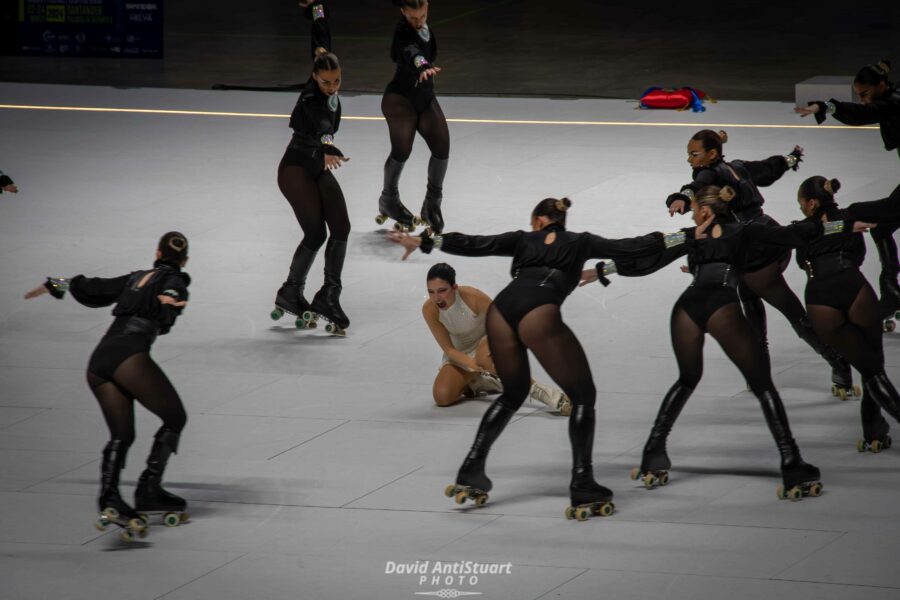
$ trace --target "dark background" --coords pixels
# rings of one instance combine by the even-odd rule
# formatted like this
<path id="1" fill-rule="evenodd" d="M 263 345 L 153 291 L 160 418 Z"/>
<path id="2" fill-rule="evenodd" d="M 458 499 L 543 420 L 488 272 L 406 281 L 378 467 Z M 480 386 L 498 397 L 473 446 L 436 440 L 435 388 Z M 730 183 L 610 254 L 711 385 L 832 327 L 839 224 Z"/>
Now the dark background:
<path id="1" fill-rule="evenodd" d="M 719 99 L 792 101 L 795 83 L 816 75 L 852 75 L 861 65 L 891 57 L 900 73 L 900 0 L 866 0 L 842 2 L 660 2 L 516 0 L 432 0 L 430 22 L 440 47 L 438 90 L 444 94 L 567 96 L 635 98 L 649 86 L 697 86 Z M 308 24 L 294 2 L 267 0 L 165 0 L 165 59 L 143 59 L 0 56 L 0 81 L 147 87 L 175 87 L 207 89 L 218 83 L 254 86 L 287 85 L 305 80 L 310 70 Z M 388 54 L 391 33 L 400 13 L 388 0 L 332 0 L 334 47 L 344 66 L 344 92 L 381 92 L 393 71 Z M 0 0 L 0 45 L 5 53 L 14 51 L 17 0 Z"/>

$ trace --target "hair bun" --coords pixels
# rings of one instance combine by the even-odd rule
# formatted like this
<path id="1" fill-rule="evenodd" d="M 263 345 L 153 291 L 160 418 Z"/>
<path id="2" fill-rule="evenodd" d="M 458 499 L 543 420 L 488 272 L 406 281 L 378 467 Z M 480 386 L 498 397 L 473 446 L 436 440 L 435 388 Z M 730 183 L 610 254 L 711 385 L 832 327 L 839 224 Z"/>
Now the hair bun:
<path id="1" fill-rule="evenodd" d="M 186 249 L 187 245 L 187 241 L 183 237 L 177 236 L 173 236 L 168 242 L 169 247 L 177 252 L 182 252 Z"/>
<path id="2" fill-rule="evenodd" d="M 728 139 L 728 135 L 726 131 L 722 130 L 721 129 L 718 133 L 718 134 L 721 140 L 721 143 L 727 143 Z"/>
<path id="3" fill-rule="evenodd" d="M 823 187 L 830 194 L 834 194 L 838 192 L 841 186 L 839 180 L 835 178 L 836 179 L 830 179 L 826 181 Z"/>
<path id="4" fill-rule="evenodd" d="M 554 206 L 558 211 L 565 213 L 572 205 L 571 200 L 566 197 L 555 201 Z"/>
<path id="5" fill-rule="evenodd" d="M 884 59 L 880 61 L 875 65 L 886 75 L 889 74 L 891 70 L 891 61 L 886 59 Z"/>
<path id="6" fill-rule="evenodd" d="M 730 202 L 736 197 L 736 193 L 734 189 L 730 186 L 726 185 L 720 189 L 719 194 L 719 199 L 725 202 Z"/>

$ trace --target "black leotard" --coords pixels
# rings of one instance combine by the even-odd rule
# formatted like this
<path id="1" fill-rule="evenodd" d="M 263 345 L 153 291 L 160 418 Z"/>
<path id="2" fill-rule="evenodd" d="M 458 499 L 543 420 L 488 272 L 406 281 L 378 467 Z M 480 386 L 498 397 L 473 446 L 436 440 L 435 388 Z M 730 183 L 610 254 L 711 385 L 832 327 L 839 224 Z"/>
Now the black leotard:
<path id="1" fill-rule="evenodd" d="M 416 30 L 402 17 L 395 29 L 391 47 L 391 58 L 397 67 L 394 76 L 384 92 L 398 94 L 409 99 L 417 112 L 424 112 L 435 98 L 433 77 L 420 82 L 419 77 L 421 72 L 434 65 L 438 54 L 436 38 L 431 28 L 427 25 L 420 31 Z"/>

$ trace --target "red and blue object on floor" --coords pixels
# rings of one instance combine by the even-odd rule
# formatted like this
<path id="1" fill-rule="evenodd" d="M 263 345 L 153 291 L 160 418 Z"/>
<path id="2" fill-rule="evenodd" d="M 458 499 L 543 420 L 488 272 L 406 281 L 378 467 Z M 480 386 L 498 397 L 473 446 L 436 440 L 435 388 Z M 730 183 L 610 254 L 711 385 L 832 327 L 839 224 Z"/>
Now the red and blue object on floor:
<path id="1" fill-rule="evenodd" d="M 688 87 L 683 87 L 678 89 L 655 87 L 651 87 L 640 96 L 639 103 L 641 109 L 673 109 L 681 111 L 690 108 L 694 112 L 703 112 L 707 109 L 703 104 L 704 100 L 716 101 L 699 89 Z"/>

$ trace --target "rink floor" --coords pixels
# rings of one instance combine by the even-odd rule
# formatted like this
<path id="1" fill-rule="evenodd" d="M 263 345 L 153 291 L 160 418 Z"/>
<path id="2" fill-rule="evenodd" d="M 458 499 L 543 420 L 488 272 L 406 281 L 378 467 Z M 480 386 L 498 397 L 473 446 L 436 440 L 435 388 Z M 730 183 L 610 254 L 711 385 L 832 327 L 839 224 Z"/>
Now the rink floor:
<path id="1" fill-rule="evenodd" d="M 900 449 L 858 455 L 858 403 L 831 397 L 828 366 L 796 338 L 781 314 L 768 310 L 774 376 L 806 459 L 823 469 L 824 496 L 793 503 L 776 499 L 778 456 L 755 399 L 712 339 L 707 346 L 704 378 L 671 435 L 672 482 L 650 492 L 629 479 L 663 394 L 677 377 L 668 334 L 669 310 L 689 279 L 674 265 L 653 276 L 578 289 L 564 305 L 564 316 L 585 346 L 597 387 L 596 477 L 615 491 L 616 515 L 583 523 L 565 520 L 570 453 L 564 419 L 528 403 L 495 446 L 487 468 L 496 486 L 486 507 L 460 508 L 442 494 L 463 458 L 488 401 L 477 399 L 439 410 L 430 397 L 441 354 L 420 316 L 428 266 L 444 259 L 456 267 L 460 282 L 496 295 L 508 279 L 508 259 L 416 255 L 402 264 L 397 248 L 383 246 L 373 220 L 388 143 L 377 96 L 343 97 L 345 119 L 336 143 L 352 160 L 338 172 L 353 222 L 342 302 L 353 323 L 346 338 L 293 329 L 290 320 L 270 321 L 271 304 L 301 233 L 275 183 L 275 169 L 290 135 L 286 118 L 296 99 L 290 94 L 0 84 L 3 105 L 127 108 L 185 113 L 87 112 L 0 108 L 0 166 L 21 187 L 19 195 L 0 195 L 0 591 L 3 600 L 59 598 L 270 600 L 447 597 L 467 592 L 488 599 L 678 598 L 879 600 L 899 597 Z M 765 191 L 767 212 L 783 223 L 801 217 L 794 198 L 801 179 L 816 173 L 841 179 L 840 203 L 885 197 L 897 183 L 897 157 L 883 150 L 877 129 L 813 128 L 782 103 L 721 102 L 703 114 L 635 111 L 633 103 L 613 100 L 559 100 L 441 97 L 453 136 L 444 211 L 449 230 L 486 234 L 527 227 L 530 208 L 544 196 L 571 196 L 570 229 L 621 237 L 689 225 L 687 217 L 670 219 L 662 200 L 690 177 L 684 147 L 701 123 L 728 130 L 727 158 L 763 158 L 802 145 L 809 155 L 799 171 Z M 189 499 L 192 521 L 174 530 L 154 525 L 146 541 L 127 545 L 94 529 L 100 454 L 108 432 L 83 376 L 88 357 L 110 321 L 109 312 L 45 298 L 28 302 L 21 295 L 49 275 L 115 276 L 150 265 L 158 236 L 175 228 L 190 238 L 191 303 L 171 334 L 158 340 L 153 354 L 177 387 L 189 412 L 189 424 L 165 478 L 172 491 Z M 129 498 L 159 421 L 139 408 L 138 435 L 123 476 L 123 493 Z M 406 204 L 415 211 L 424 192 L 427 149 L 419 139 L 400 186 Z M 509 564 L 501 573 L 433 581 L 436 562 Z M 888 375 L 900 380 L 900 334 L 885 335 Z M 804 275 L 792 264 L 785 276 L 802 298 Z M 393 564 L 427 567 L 428 575 L 387 573 Z M 878 263 L 872 249 L 864 270 L 874 282 Z M 309 279 L 312 292 L 321 281 L 321 257 Z"/>

